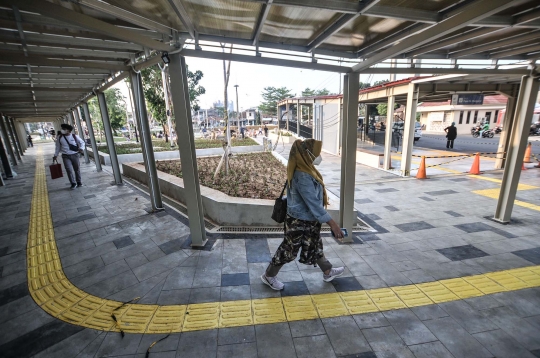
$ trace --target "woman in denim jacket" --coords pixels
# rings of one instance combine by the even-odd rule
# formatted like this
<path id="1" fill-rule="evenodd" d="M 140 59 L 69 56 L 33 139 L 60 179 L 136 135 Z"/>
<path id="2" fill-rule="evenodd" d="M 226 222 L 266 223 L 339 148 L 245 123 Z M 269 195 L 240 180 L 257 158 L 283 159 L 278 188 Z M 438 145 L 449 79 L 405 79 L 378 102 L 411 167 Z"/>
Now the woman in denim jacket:
<path id="1" fill-rule="evenodd" d="M 299 262 L 309 265 L 318 265 L 323 272 L 323 280 L 328 282 L 343 274 L 344 267 L 333 268 L 331 263 L 324 256 L 322 239 L 320 233 L 322 223 L 327 223 L 337 239 L 343 239 L 343 234 L 340 228 L 327 212 L 328 198 L 322 177 L 314 165 L 319 165 L 322 159 L 320 155 L 323 142 L 311 139 L 304 140 L 296 140 L 291 149 L 287 169 L 287 216 L 285 222 L 285 238 L 277 250 L 266 271 L 260 279 L 274 290 L 282 290 L 285 285 L 276 278 L 279 271 L 284 264 L 295 260 L 301 249 Z"/>

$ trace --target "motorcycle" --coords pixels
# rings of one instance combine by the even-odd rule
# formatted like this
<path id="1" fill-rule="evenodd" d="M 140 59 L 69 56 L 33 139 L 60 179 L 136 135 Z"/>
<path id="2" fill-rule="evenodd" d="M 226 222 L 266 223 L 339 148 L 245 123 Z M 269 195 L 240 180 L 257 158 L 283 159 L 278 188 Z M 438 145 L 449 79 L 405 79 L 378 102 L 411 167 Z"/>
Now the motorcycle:
<path id="1" fill-rule="evenodd" d="M 498 134 L 502 132 L 502 128 L 501 126 L 497 126 L 495 129 L 495 134 Z"/>
<path id="2" fill-rule="evenodd" d="M 531 124 L 529 135 L 540 135 L 540 124 L 533 124 L 532 126 Z"/>
<path id="3" fill-rule="evenodd" d="M 482 138 L 493 138 L 494 136 L 494 131 L 491 129 L 482 132 Z M 473 137 L 476 138 L 478 138 L 480 134 L 480 131 L 477 131 L 473 133 Z"/>

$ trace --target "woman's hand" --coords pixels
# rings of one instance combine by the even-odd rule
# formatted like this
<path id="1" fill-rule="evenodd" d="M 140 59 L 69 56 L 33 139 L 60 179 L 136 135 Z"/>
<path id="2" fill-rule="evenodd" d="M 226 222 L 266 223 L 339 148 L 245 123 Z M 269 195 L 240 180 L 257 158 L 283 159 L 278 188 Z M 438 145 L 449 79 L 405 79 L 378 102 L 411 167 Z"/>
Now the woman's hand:
<path id="1" fill-rule="evenodd" d="M 342 240 L 344 237 L 344 235 L 341 229 L 333 219 L 332 219 L 326 223 L 330 226 L 332 232 L 333 232 L 335 238 L 339 240 Z"/>

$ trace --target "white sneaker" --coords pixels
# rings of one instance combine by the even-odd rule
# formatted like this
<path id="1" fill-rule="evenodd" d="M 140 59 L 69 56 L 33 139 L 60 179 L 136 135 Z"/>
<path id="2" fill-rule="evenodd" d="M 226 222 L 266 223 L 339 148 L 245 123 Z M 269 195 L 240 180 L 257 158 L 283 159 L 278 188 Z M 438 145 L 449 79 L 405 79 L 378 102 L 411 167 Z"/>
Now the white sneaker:
<path id="1" fill-rule="evenodd" d="M 337 268 L 332 268 L 330 271 L 329 275 L 323 274 L 323 279 L 325 282 L 329 282 L 333 280 L 335 278 L 341 276 L 344 272 L 344 267 L 339 267 Z"/>
<path id="2" fill-rule="evenodd" d="M 285 285 L 281 282 L 275 277 L 267 277 L 264 273 L 262 276 L 261 274 L 261 279 L 263 282 L 264 283 L 274 290 L 283 290 L 284 286 Z"/>

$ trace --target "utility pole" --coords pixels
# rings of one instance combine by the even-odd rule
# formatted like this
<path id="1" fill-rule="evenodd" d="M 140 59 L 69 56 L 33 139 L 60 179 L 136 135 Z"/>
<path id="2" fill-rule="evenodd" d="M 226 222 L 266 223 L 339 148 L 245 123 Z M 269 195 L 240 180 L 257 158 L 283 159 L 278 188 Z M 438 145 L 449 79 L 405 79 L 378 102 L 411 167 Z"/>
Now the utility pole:
<path id="1" fill-rule="evenodd" d="M 240 129 L 240 116 L 238 100 L 238 89 L 239 85 L 234 85 L 234 86 L 236 90 L 236 103 L 237 111 L 236 115 L 238 128 Z"/>

